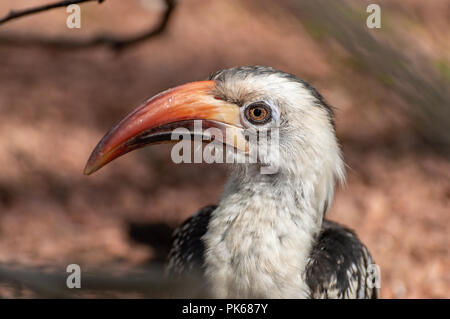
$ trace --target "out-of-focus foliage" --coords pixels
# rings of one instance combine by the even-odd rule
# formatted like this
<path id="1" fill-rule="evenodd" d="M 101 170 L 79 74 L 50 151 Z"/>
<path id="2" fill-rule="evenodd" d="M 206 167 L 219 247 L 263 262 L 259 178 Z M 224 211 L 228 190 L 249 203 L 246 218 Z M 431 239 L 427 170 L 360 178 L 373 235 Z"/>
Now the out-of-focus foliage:
<path id="1" fill-rule="evenodd" d="M 316 37 L 329 37 L 337 41 L 351 56 L 353 63 L 357 64 L 361 71 L 369 73 L 405 100 L 408 106 L 402 110 L 411 117 L 415 127 L 419 133 L 423 137 L 431 144 L 450 155 L 450 99 L 449 64 L 444 60 L 438 61 L 436 67 L 430 58 L 420 53 L 415 57 L 417 64 L 401 48 L 382 41 L 375 36 L 377 29 L 373 31 L 365 26 L 365 19 L 369 14 L 361 14 L 361 6 L 356 6 L 356 2 L 326 0 L 306 1 L 288 0 L 287 5 L 292 8 L 295 15 Z M 388 11 L 382 9 L 383 28 L 391 28 L 384 21 L 389 15 Z"/>

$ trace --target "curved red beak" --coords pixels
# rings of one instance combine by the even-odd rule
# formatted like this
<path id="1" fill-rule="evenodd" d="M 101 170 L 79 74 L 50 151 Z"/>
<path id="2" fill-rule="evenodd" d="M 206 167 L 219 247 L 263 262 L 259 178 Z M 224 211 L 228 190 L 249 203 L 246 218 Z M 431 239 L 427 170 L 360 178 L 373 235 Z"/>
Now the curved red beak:
<path id="1" fill-rule="evenodd" d="M 88 175 L 96 171 L 116 158 L 133 150 L 151 144 L 172 142 L 171 133 L 175 128 L 184 127 L 191 131 L 195 120 L 201 120 L 209 127 L 215 127 L 223 131 L 230 127 L 235 135 L 232 139 L 226 138 L 221 143 L 230 144 L 228 140 L 232 140 L 233 147 L 245 151 L 248 147 L 244 137 L 238 132 L 242 127 L 240 123 L 238 106 L 216 98 L 214 94 L 215 81 L 201 81 L 186 84 L 165 91 L 151 98 L 133 111 L 112 128 L 100 141 L 93 151 L 84 169 L 84 174 Z"/>

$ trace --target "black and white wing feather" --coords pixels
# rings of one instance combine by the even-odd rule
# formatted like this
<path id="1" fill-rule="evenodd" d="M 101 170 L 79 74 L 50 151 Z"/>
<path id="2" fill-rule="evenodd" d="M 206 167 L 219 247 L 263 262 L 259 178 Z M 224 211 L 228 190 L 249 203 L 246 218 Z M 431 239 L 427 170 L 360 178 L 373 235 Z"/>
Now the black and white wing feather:
<path id="1" fill-rule="evenodd" d="M 310 298 L 377 298 L 378 290 L 372 285 L 379 279 L 373 267 L 374 261 L 364 245 L 360 242 L 354 232 L 336 223 L 324 220 L 321 232 L 310 256 L 305 273 L 306 281 L 311 290 Z M 203 208 L 185 222 L 174 232 L 172 246 L 169 256 L 168 271 L 170 275 L 180 276 L 195 273 L 204 274 L 204 255 L 205 249 L 202 236 L 206 233 L 212 212 L 216 209 L 216 206 L 208 206 Z"/>
<path id="2" fill-rule="evenodd" d="M 336 223 L 330 221 L 324 220 L 321 232 L 310 256 L 306 270 L 306 280 L 311 290 L 311 298 L 364 298 L 369 299 L 378 297 L 378 290 L 375 286 L 379 279 L 376 266 L 366 247 L 363 245 L 354 232 Z"/>
<path id="3" fill-rule="evenodd" d="M 217 207 L 213 205 L 210 205 L 203 208 L 187 220 L 179 227 L 175 231 L 173 237 L 173 241 L 171 249 L 169 253 L 169 258 L 167 270 L 172 275 L 185 275 L 194 272 L 203 274 L 204 256 L 204 244 L 201 238 L 206 233 L 211 214 Z"/>

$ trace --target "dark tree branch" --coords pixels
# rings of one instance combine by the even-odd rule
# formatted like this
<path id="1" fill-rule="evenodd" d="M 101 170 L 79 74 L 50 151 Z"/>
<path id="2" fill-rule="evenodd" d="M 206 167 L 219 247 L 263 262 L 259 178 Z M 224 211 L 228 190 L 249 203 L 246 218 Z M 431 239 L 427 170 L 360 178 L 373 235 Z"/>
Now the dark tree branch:
<path id="1" fill-rule="evenodd" d="M 0 36 L 0 42 L 4 44 L 21 45 L 38 45 L 56 48 L 59 49 L 79 49 L 90 48 L 100 46 L 107 46 L 113 49 L 118 50 L 140 43 L 150 38 L 158 36 L 164 32 L 175 8 L 175 0 L 165 0 L 166 8 L 162 15 L 160 23 L 155 27 L 135 35 L 129 36 L 121 36 L 106 34 L 100 34 L 87 39 L 75 39 L 63 37 L 61 38 L 53 38 L 31 37 L 14 34 L 10 34 L 6 36 Z M 77 1 L 64 1 L 74 3 Z M 95 1 L 93 0 L 83 0 L 86 1 Z M 78 0 L 78 2 L 82 2 L 82 0 Z M 101 2 L 102 0 L 94 0 Z"/>
<path id="2" fill-rule="evenodd" d="M 101 4 L 104 0 L 64 0 L 58 2 L 52 3 L 31 8 L 22 10 L 12 10 L 4 17 L 0 19 L 0 25 L 9 21 L 15 19 L 25 16 L 41 12 L 50 10 L 56 8 L 68 6 L 72 4 L 77 4 L 85 2 L 96 1 Z"/>

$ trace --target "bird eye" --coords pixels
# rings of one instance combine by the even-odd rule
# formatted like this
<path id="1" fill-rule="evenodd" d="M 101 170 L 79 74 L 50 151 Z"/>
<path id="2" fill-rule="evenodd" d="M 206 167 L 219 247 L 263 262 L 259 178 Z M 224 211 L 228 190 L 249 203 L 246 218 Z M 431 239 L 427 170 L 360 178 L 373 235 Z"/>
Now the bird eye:
<path id="1" fill-rule="evenodd" d="M 257 102 L 252 104 L 251 104 L 246 108 L 245 113 L 247 120 L 253 124 L 259 124 L 259 125 L 267 123 L 271 119 L 272 115 L 272 112 L 270 107 L 266 104 L 262 102 Z"/>

